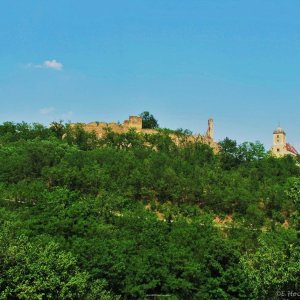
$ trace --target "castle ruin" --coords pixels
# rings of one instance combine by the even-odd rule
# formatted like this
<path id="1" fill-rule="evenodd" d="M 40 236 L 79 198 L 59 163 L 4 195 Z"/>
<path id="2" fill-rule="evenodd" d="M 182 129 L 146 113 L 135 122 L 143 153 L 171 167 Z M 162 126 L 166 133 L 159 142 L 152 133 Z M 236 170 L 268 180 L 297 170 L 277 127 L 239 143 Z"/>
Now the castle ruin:
<path id="1" fill-rule="evenodd" d="M 158 134 L 160 130 L 154 129 L 147 129 L 142 127 L 142 117 L 138 116 L 129 116 L 129 118 L 122 123 L 124 124 L 116 123 L 95 122 L 87 123 L 77 123 L 82 126 L 85 131 L 90 132 L 94 132 L 98 138 L 104 137 L 107 133 L 107 129 L 109 129 L 116 133 L 120 134 L 125 133 L 132 129 L 139 133 L 148 134 Z M 208 121 L 208 128 L 205 135 L 200 135 L 202 134 L 188 136 L 187 139 L 188 142 L 194 142 L 199 141 L 212 147 L 217 154 L 219 148 L 218 144 L 214 140 L 214 122 L 211 117 Z M 168 134 L 177 145 L 179 141 L 178 135 L 174 133 Z M 76 126 L 76 122 L 70 125 L 72 126 Z"/>

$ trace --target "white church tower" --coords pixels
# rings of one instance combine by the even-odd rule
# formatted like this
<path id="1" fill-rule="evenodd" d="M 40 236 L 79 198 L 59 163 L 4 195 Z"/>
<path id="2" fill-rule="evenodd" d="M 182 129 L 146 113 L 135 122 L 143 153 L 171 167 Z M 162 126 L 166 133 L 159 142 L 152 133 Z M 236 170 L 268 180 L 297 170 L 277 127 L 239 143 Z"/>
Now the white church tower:
<path id="1" fill-rule="evenodd" d="M 278 127 L 273 133 L 273 145 L 271 151 L 273 155 L 277 157 L 281 157 L 287 155 L 291 155 L 296 156 L 298 153 L 296 149 L 291 145 L 286 142 L 286 134 L 284 130 L 280 127 Z"/>

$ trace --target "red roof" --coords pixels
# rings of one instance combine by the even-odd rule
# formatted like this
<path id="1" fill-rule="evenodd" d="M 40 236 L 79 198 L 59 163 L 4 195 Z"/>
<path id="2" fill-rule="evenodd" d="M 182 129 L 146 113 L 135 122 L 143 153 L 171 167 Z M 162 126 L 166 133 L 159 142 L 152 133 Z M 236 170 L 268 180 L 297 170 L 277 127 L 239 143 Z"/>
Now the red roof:
<path id="1" fill-rule="evenodd" d="M 298 153 L 296 149 L 291 145 L 287 143 L 286 144 L 286 150 L 291 153 L 295 155 L 299 154 Z"/>

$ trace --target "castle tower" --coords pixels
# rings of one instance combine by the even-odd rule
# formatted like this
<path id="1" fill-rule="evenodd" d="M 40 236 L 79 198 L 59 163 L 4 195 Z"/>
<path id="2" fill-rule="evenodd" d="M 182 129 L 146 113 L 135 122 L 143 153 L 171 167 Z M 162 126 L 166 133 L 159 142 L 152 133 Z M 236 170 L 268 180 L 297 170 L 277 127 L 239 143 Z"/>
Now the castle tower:
<path id="1" fill-rule="evenodd" d="M 286 154 L 286 134 L 282 128 L 278 127 L 273 133 L 273 142 L 272 151 L 273 155 L 278 157 Z"/>
<path id="2" fill-rule="evenodd" d="M 141 130 L 142 128 L 142 117 L 138 116 L 129 116 L 129 119 L 124 121 L 123 125 L 126 127 L 130 128 L 134 128 L 138 130 Z"/>
<path id="3" fill-rule="evenodd" d="M 214 121 L 211 117 L 208 121 L 208 128 L 206 134 L 206 135 L 209 139 L 214 140 Z"/>

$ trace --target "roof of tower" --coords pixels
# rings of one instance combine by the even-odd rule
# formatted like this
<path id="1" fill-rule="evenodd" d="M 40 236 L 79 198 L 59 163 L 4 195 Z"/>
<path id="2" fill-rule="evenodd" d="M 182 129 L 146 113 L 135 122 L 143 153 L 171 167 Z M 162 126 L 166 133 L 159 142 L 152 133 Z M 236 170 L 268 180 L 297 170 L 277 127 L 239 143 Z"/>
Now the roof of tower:
<path id="1" fill-rule="evenodd" d="M 280 127 L 279 127 L 272 133 L 274 134 L 278 134 L 282 133 L 286 135 L 285 131 Z"/>

